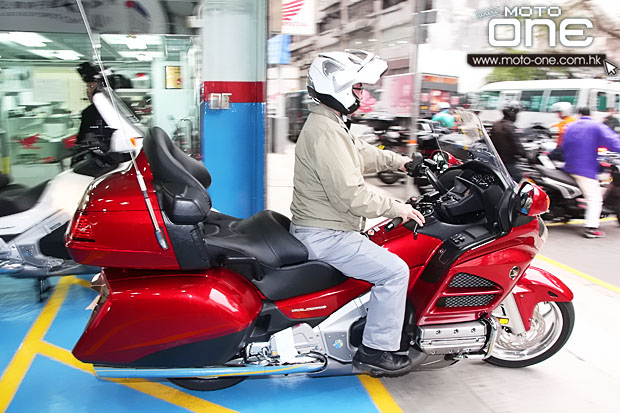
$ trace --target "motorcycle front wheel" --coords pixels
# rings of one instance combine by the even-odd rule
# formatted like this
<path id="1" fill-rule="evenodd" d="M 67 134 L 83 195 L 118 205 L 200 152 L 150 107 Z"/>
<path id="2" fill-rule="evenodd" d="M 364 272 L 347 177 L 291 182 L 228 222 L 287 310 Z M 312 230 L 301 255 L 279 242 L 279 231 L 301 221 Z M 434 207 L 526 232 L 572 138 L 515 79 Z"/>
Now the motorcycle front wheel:
<path id="1" fill-rule="evenodd" d="M 519 368 L 536 364 L 549 358 L 559 351 L 565 344 L 570 336 L 573 328 L 575 319 L 574 308 L 571 302 L 540 302 L 535 308 L 530 329 L 523 334 L 515 335 L 506 327 L 501 327 L 490 357 L 484 361 L 502 367 Z"/>

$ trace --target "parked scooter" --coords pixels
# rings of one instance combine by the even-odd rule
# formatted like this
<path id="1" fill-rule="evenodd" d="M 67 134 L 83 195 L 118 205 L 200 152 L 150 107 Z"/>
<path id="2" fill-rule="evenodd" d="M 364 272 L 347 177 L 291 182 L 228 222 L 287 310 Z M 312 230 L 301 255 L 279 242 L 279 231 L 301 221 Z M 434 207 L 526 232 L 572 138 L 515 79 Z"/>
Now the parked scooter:
<path id="1" fill-rule="evenodd" d="M 39 298 L 43 300 L 49 287 L 47 277 L 80 274 L 91 274 L 99 271 L 99 267 L 75 262 L 66 250 L 64 236 L 69 222 L 89 184 L 95 179 L 111 172 L 125 168 L 129 159 L 127 154 L 120 154 L 128 149 L 119 140 L 124 139 L 122 132 L 118 131 L 112 135 L 112 139 L 106 142 L 95 136 L 87 137 L 78 151 L 82 159 L 70 169 L 59 174 L 52 179 L 30 188 L 19 185 L 8 185 L 5 190 L 0 189 L 0 275 L 8 275 L 19 278 L 34 278 L 38 280 Z M 92 100 L 107 124 L 119 130 L 122 122 L 116 114 L 110 100 L 97 93 Z M 126 131 L 133 130 L 132 126 L 126 125 Z"/>
<path id="2" fill-rule="evenodd" d="M 74 259 L 104 267 L 91 283 L 100 293 L 88 324 L 72 352 L 79 361 L 92 364 L 98 377 L 164 379 L 193 390 L 214 390 L 229 387 L 248 377 L 302 373 L 312 377 L 360 374 L 351 361 L 362 340 L 371 284 L 345 276 L 324 262 L 308 260 L 308 251 L 289 231 L 290 220 L 268 209 L 242 221 L 212 210 L 208 189 L 212 179 L 203 164 L 190 158 L 177 149 L 163 130 L 154 127 L 144 139 L 144 148 L 136 159 L 136 168 L 107 175 L 92 183 L 74 215 L 67 238 L 67 246 Z M 401 257 L 410 267 L 410 283 L 401 350 L 408 353 L 417 371 L 445 367 L 469 358 L 507 367 L 524 367 L 543 361 L 561 349 L 570 336 L 574 324 L 573 294 L 556 276 L 529 265 L 548 235 L 540 215 L 546 211 L 548 198 L 538 187 L 527 182 L 518 188 L 508 175 L 476 117 L 465 111 L 462 129 L 472 148 L 462 165 L 450 168 L 452 179 L 441 180 L 418 157 L 407 167 L 410 175 L 425 174 L 436 190 L 410 202 L 427 217 L 423 228 L 410 221 L 399 226 L 396 219 L 367 230 L 368 238 Z M 142 192 L 136 179 L 139 171 L 147 190 Z"/>
<path id="3" fill-rule="evenodd" d="M 540 153 L 537 158 L 539 164 L 530 167 L 527 173 L 530 179 L 542 188 L 550 196 L 550 210 L 542 216 L 546 220 L 554 220 L 564 222 L 568 222 L 573 219 L 584 219 L 587 203 L 577 183 L 572 176 L 556 166 L 544 153 Z M 600 188 L 604 191 L 602 217 L 610 215 L 616 215 L 620 224 L 620 154 L 607 152 L 600 155 L 601 166 L 611 178 L 611 182 L 607 183 L 607 189 Z"/>

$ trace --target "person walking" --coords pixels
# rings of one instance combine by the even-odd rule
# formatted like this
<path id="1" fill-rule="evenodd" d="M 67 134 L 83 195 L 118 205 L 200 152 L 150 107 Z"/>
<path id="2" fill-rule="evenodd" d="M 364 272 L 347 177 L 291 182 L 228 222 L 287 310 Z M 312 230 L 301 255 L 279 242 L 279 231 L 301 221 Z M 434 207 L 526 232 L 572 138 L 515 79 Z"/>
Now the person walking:
<path id="1" fill-rule="evenodd" d="M 605 233 L 599 229 L 599 223 L 603 202 L 602 192 L 597 176 L 599 170 L 598 147 L 605 147 L 612 151 L 620 152 L 620 137 L 607 126 L 593 120 L 590 116 L 590 109 L 585 107 L 579 109 L 580 119 L 570 124 L 567 128 L 562 145 L 565 161 L 564 170 L 573 176 L 583 193 L 587 203 L 587 207 L 585 215 L 585 227 L 584 236 L 588 238 L 597 238 L 604 237 Z"/>
<path id="2" fill-rule="evenodd" d="M 353 359 L 354 366 L 373 375 L 399 376 L 410 371 L 412 365 L 408 356 L 396 353 L 400 348 L 404 319 L 409 273 L 408 265 L 399 257 L 374 243 L 359 232 L 364 229 L 366 218 L 384 217 L 391 218 L 401 217 L 405 221 L 412 219 L 422 226 L 425 221 L 424 216 L 410 205 L 376 192 L 364 182 L 363 175 L 388 170 L 403 169 L 410 158 L 376 148 L 353 136 L 346 125 L 344 117 L 352 113 L 359 107 L 363 82 L 374 84 L 387 69 L 387 63 L 372 53 L 357 51 L 355 53 L 341 52 L 324 53 L 315 58 L 309 69 L 307 83 L 308 92 L 315 102 L 310 107 L 310 113 L 301 131 L 295 150 L 294 182 L 291 233 L 307 247 L 310 259 L 326 262 L 347 276 L 367 281 L 373 284 L 363 336 L 363 341 Z"/>

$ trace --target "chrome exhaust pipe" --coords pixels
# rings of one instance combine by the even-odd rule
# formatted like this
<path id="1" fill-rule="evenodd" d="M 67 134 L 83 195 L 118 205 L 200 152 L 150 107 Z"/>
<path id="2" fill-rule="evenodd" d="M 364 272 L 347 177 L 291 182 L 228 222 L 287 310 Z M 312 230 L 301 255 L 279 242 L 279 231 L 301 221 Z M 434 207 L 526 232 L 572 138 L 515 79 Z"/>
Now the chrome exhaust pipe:
<path id="1" fill-rule="evenodd" d="M 95 366 L 94 369 L 97 376 L 103 378 L 188 378 L 192 377 L 207 378 L 242 376 L 252 376 L 281 375 L 316 372 L 325 368 L 325 363 L 321 361 L 307 363 L 275 366 L 260 366 L 248 365 L 240 367 L 215 367 L 193 368 L 123 368 Z"/>
<path id="2" fill-rule="evenodd" d="M 9 275 L 16 274 L 22 271 L 23 271 L 24 267 L 23 263 L 15 262 L 16 261 L 3 260 L 5 261 L 0 261 L 0 275 Z"/>

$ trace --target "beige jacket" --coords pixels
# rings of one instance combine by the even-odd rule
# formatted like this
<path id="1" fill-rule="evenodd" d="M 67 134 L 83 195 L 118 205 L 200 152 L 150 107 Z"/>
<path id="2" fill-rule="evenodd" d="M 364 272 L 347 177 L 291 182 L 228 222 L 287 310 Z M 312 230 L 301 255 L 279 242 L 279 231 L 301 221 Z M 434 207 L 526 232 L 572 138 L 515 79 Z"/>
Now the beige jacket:
<path id="1" fill-rule="evenodd" d="M 349 132 L 339 114 L 324 105 L 314 104 L 309 107 L 311 112 L 299 136 L 295 151 L 294 190 L 291 211 L 293 216 L 292 223 L 299 225 L 349 231 L 361 231 L 365 224 L 365 218 L 374 218 L 384 216 L 391 219 L 400 216 L 401 207 L 396 200 L 375 192 L 364 182 L 363 175 L 388 170 L 397 170 L 406 158 L 389 151 L 383 151 L 356 138 Z"/>

